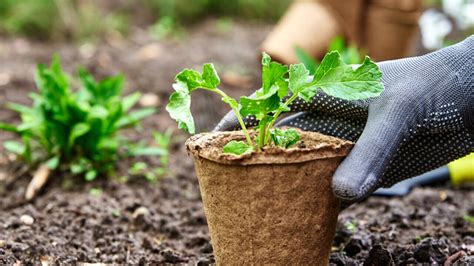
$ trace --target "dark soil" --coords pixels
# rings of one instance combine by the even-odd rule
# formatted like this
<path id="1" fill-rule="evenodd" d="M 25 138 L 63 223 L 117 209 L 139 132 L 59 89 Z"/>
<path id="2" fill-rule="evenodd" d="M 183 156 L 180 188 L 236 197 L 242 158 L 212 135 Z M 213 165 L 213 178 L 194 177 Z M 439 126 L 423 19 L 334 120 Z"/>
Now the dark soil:
<path id="1" fill-rule="evenodd" d="M 184 153 L 183 137 L 178 137 L 171 156 L 172 176 L 150 184 L 138 178 L 126 184 L 115 181 L 98 181 L 87 183 L 80 180 L 55 174 L 40 195 L 32 202 L 27 203 L 22 200 L 30 175 L 26 174 L 14 179 L 10 172 L 16 165 L 0 147 L 0 264 L 52 262 L 61 263 L 91 262 L 208 264 L 213 262 L 213 255 L 191 158 Z M 7 101 L 30 103 L 26 95 L 34 90 L 33 77 L 36 62 L 48 62 L 54 52 L 61 54 L 66 70 L 73 70 L 75 64 L 83 64 L 96 75 L 103 76 L 119 72 L 125 73 L 128 82 L 127 91 L 137 90 L 159 96 L 159 108 L 166 103 L 174 75 L 183 67 L 194 67 L 205 62 L 215 62 L 223 76 L 223 88 L 234 96 L 249 94 L 259 85 L 259 67 L 257 47 L 268 30 L 268 26 L 236 23 L 230 32 L 223 33 L 216 30 L 215 21 L 207 21 L 198 26 L 183 40 L 154 41 L 138 30 L 128 39 L 111 39 L 99 45 L 78 45 L 63 43 L 34 43 L 20 39 L 0 39 L 0 121 L 18 121 L 16 115 L 3 107 Z M 436 188 L 418 188 L 405 198 L 370 198 L 343 211 L 340 216 L 330 263 L 337 265 L 443 264 L 449 257 L 449 263 L 456 261 L 465 265 L 473 263 L 474 247 L 474 225 L 462 218 L 465 214 L 474 215 L 474 190 L 460 190 L 444 185 Z M 228 109 L 217 98 L 204 92 L 195 95 L 193 109 L 199 130 L 209 130 Z M 145 121 L 142 133 L 130 132 L 130 136 L 137 139 L 151 139 L 150 130 L 164 130 L 169 127 L 176 127 L 165 112 L 161 111 Z M 0 142 L 14 137 L 4 132 L 0 132 Z"/>

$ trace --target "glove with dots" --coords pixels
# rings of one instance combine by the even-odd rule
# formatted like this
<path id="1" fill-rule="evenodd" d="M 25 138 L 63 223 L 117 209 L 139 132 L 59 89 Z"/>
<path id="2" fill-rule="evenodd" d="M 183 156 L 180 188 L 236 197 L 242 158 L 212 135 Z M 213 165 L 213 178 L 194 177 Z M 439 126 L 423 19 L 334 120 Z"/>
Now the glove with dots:
<path id="1" fill-rule="evenodd" d="M 339 197 L 346 203 L 358 201 L 366 197 L 379 187 L 388 187 L 404 179 L 410 178 L 436 168 L 474 151 L 474 88 L 473 79 L 474 35 L 462 42 L 435 52 L 422 56 L 378 63 L 386 90 L 377 98 L 360 101 L 347 101 L 331 97 L 320 92 L 310 104 L 300 99 L 295 100 L 290 107 L 292 114 L 278 122 L 277 126 L 291 126 L 338 137 L 356 142 L 355 146 L 339 167 L 333 177 L 332 185 L 335 195 Z M 234 115 L 229 112 L 215 128 L 216 131 L 238 129 L 238 123 Z M 246 117 L 246 124 L 250 126 L 257 125 L 254 117 Z"/>

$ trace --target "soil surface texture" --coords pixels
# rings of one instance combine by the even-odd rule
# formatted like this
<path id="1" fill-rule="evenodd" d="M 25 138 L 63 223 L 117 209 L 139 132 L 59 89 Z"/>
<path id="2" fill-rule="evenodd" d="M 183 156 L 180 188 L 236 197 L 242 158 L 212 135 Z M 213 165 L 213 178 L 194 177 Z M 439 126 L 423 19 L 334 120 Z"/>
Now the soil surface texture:
<path id="1" fill-rule="evenodd" d="M 43 191 L 31 202 L 23 201 L 26 186 L 31 178 L 31 173 L 18 171 L 18 163 L 0 147 L 0 264 L 53 262 L 58 263 L 102 262 L 106 263 L 207 265 L 214 263 L 213 253 L 191 157 L 185 153 L 184 141 L 188 136 L 181 134 L 164 110 L 175 73 L 185 67 L 192 68 L 206 62 L 215 62 L 223 82 L 222 88 L 232 96 L 249 95 L 260 85 L 260 71 L 257 48 L 269 30 L 270 26 L 235 22 L 229 32 L 219 31 L 215 20 L 208 20 L 194 27 L 183 40 L 154 40 L 138 29 L 128 39 L 114 38 L 99 44 L 37 43 L 22 39 L 0 39 L 0 121 L 18 122 L 18 116 L 4 107 L 10 101 L 29 104 L 28 93 L 35 90 L 33 79 L 36 62 L 48 63 L 54 53 L 60 54 L 66 71 L 74 71 L 76 64 L 82 64 L 98 77 L 123 72 L 127 79 L 126 94 L 136 90 L 155 97 L 154 105 L 161 111 L 144 121 L 142 132 L 126 132 L 131 138 L 152 141 L 151 131 L 175 128 L 176 138 L 170 160 L 171 175 L 153 184 L 139 178 L 126 183 L 101 179 L 91 182 L 54 173 Z M 331 265 L 390 265 L 425 264 L 474 265 L 474 224 L 465 219 L 466 215 L 474 216 L 474 189 L 454 189 L 445 183 L 434 187 L 416 188 L 407 197 L 387 198 L 374 197 L 345 209 L 340 215 L 330 261 Z M 193 111 L 199 131 L 209 131 L 228 110 L 218 97 L 205 92 L 197 92 L 193 99 Z M 16 137 L 0 131 L 0 143 Z M 149 163 L 156 163 L 158 158 L 150 158 Z"/>

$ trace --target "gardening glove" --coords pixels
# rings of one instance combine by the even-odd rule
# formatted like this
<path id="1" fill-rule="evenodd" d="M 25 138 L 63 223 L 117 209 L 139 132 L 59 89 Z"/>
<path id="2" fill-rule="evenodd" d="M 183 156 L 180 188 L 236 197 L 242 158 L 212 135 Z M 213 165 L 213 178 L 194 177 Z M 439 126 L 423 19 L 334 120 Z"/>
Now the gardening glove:
<path id="1" fill-rule="evenodd" d="M 292 112 L 299 112 L 280 121 L 277 125 L 298 127 L 304 130 L 316 131 L 356 142 L 354 148 L 341 164 L 333 177 L 333 187 L 335 194 L 347 203 L 358 201 L 366 197 L 379 187 L 388 187 L 404 179 L 412 177 L 446 164 L 455 159 L 474 151 L 474 98 L 473 77 L 474 37 L 472 36 L 463 42 L 423 56 L 383 62 L 378 64 L 382 74 L 382 81 L 386 90 L 377 98 L 351 102 L 331 97 L 320 92 L 310 104 L 300 99 L 294 101 L 290 108 Z M 238 124 L 233 114 L 227 114 L 215 130 L 228 130 L 238 128 Z M 256 124 L 255 118 L 246 118 L 246 124 L 252 126 Z"/>

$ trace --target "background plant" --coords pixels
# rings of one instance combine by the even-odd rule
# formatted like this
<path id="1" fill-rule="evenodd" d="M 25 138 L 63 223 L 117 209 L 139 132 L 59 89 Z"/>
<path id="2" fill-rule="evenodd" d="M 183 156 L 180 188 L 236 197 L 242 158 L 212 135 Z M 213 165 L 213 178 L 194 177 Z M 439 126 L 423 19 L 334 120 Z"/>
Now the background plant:
<path id="1" fill-rule="evenodd" d="M 0 3 L 0 33 L 15 35 L 21 35 L 32 38 L 44 40 L 51 39 L 91 39 L 109 34 L 115 32 L 126 34 L 129 29 L 129 22 L 130 14 L 124 10 L 117 9 L 107 12 L 104 11 L 96 1 L 87 0 L 83 1 L 67 0 L 24 0 L 20 1 L 12 0 L 2 0 Z"/>
<path id="2" fill-rule="evenodd" d="M 135 1 L 93 0 L 1 0 L 0 4 L 0 34 L 19 35 L 31 38 L 45 40 L 55 39 L 92 40 L 119 33 L 125 36 L 133 26 L 148 28 L 152 36 L 159 38 L 169 35 L 175 35 L 182 36 L 185 31 L 185 26 L 193 24 L 209 16 L 222 17 L 229 17 L 265 21 L 276 21 L 283 13 L 292 0 L 230 0 L 226 1 L 216 0 L 139 0 Z"/>
<path id="3" fill-rule="evenodd" d="M 61 70 L 60 59 L 56 56 L 49 67 L 38 65 L 35 79 L 38 92 L 30 95 L 33 100 L 32 107 L 11 103 L 7 106 L 21 115 L 21 123 L 17 125 L 0 123 L 0 129 L 14 132 L 21 138 L 23 142 L 7 141 L 3 144 L 7 150 L 16 154 L 32 167 L 47 164 L 50 169 L 56 169 L 67 170 L 74 174 L 83 174 L 87 180 L 94 180 L 98 174 L 109 174 L 113 172 L 117 161 L 127 156 L 160 155 L 167 153 L 163 148 L 146 147 L 132 143 L 119 133 L 123 129 L 137 126 L 142 119 L 154 113 L 155 109 L 149 108 L 131 111 L 132 108 L 140 98 L 140 93 L 136 92 L 127 96 L 122 96 L 124 81 L 123 75 L 112 76 L 98 81 L 84 69 L 79 70 L 80 87 L 76 89 L 72 88 L 71 76 Z"/>
<path id="4" fill-rule="evenodd" d="M 319 90 L 331 96 L 348 100 L 356 100 L 379 96 L 384 88 L 381 82 L 381 73 L 376 64 L 366 57 L 362 63 L 356 67 L 347 64 L 343 61 L 340 53 L 336 51 L 326 54 L 312 76 L 303 63 L 287 66 L 271 61 L 270 56 L 264 53 L 262 57 L 262 88 L 256 91 L 255 97 L 242 96 L 238 102 L 219 89 L 220 80 L 215 69 L 212 64 L 204 64 L 202 73 L 189 69 L 185 69 L 176 76 L 173 86 L 174 92 L 170 97 L 169 102 L 166 108 L 172 118 L 178 121 L 178 127 L 191 133 L 195 132 L 194 120 L 190 111 L 191 98 L 190 93 L 197 89 L 202 89 L 214 92 L 222 96 L 222 101 L 230 106 L 239 122 L 246 141 L 232 141 L 224 146 L 224 152 L 238 155 L 256 150 L 260 151 L 263 147 L 274 144 L 281 147 L 288 148 L 299 140 L 299 134 L 293 129 L 281 130 L 272 127 L 282 112 L 290 111 L 289 105 L 298 97 L 309 103 Z M 254 143 L 242 118 L 250 115 L 255 117 L 258 122 L 256 129 L 258 134 Z"/>

